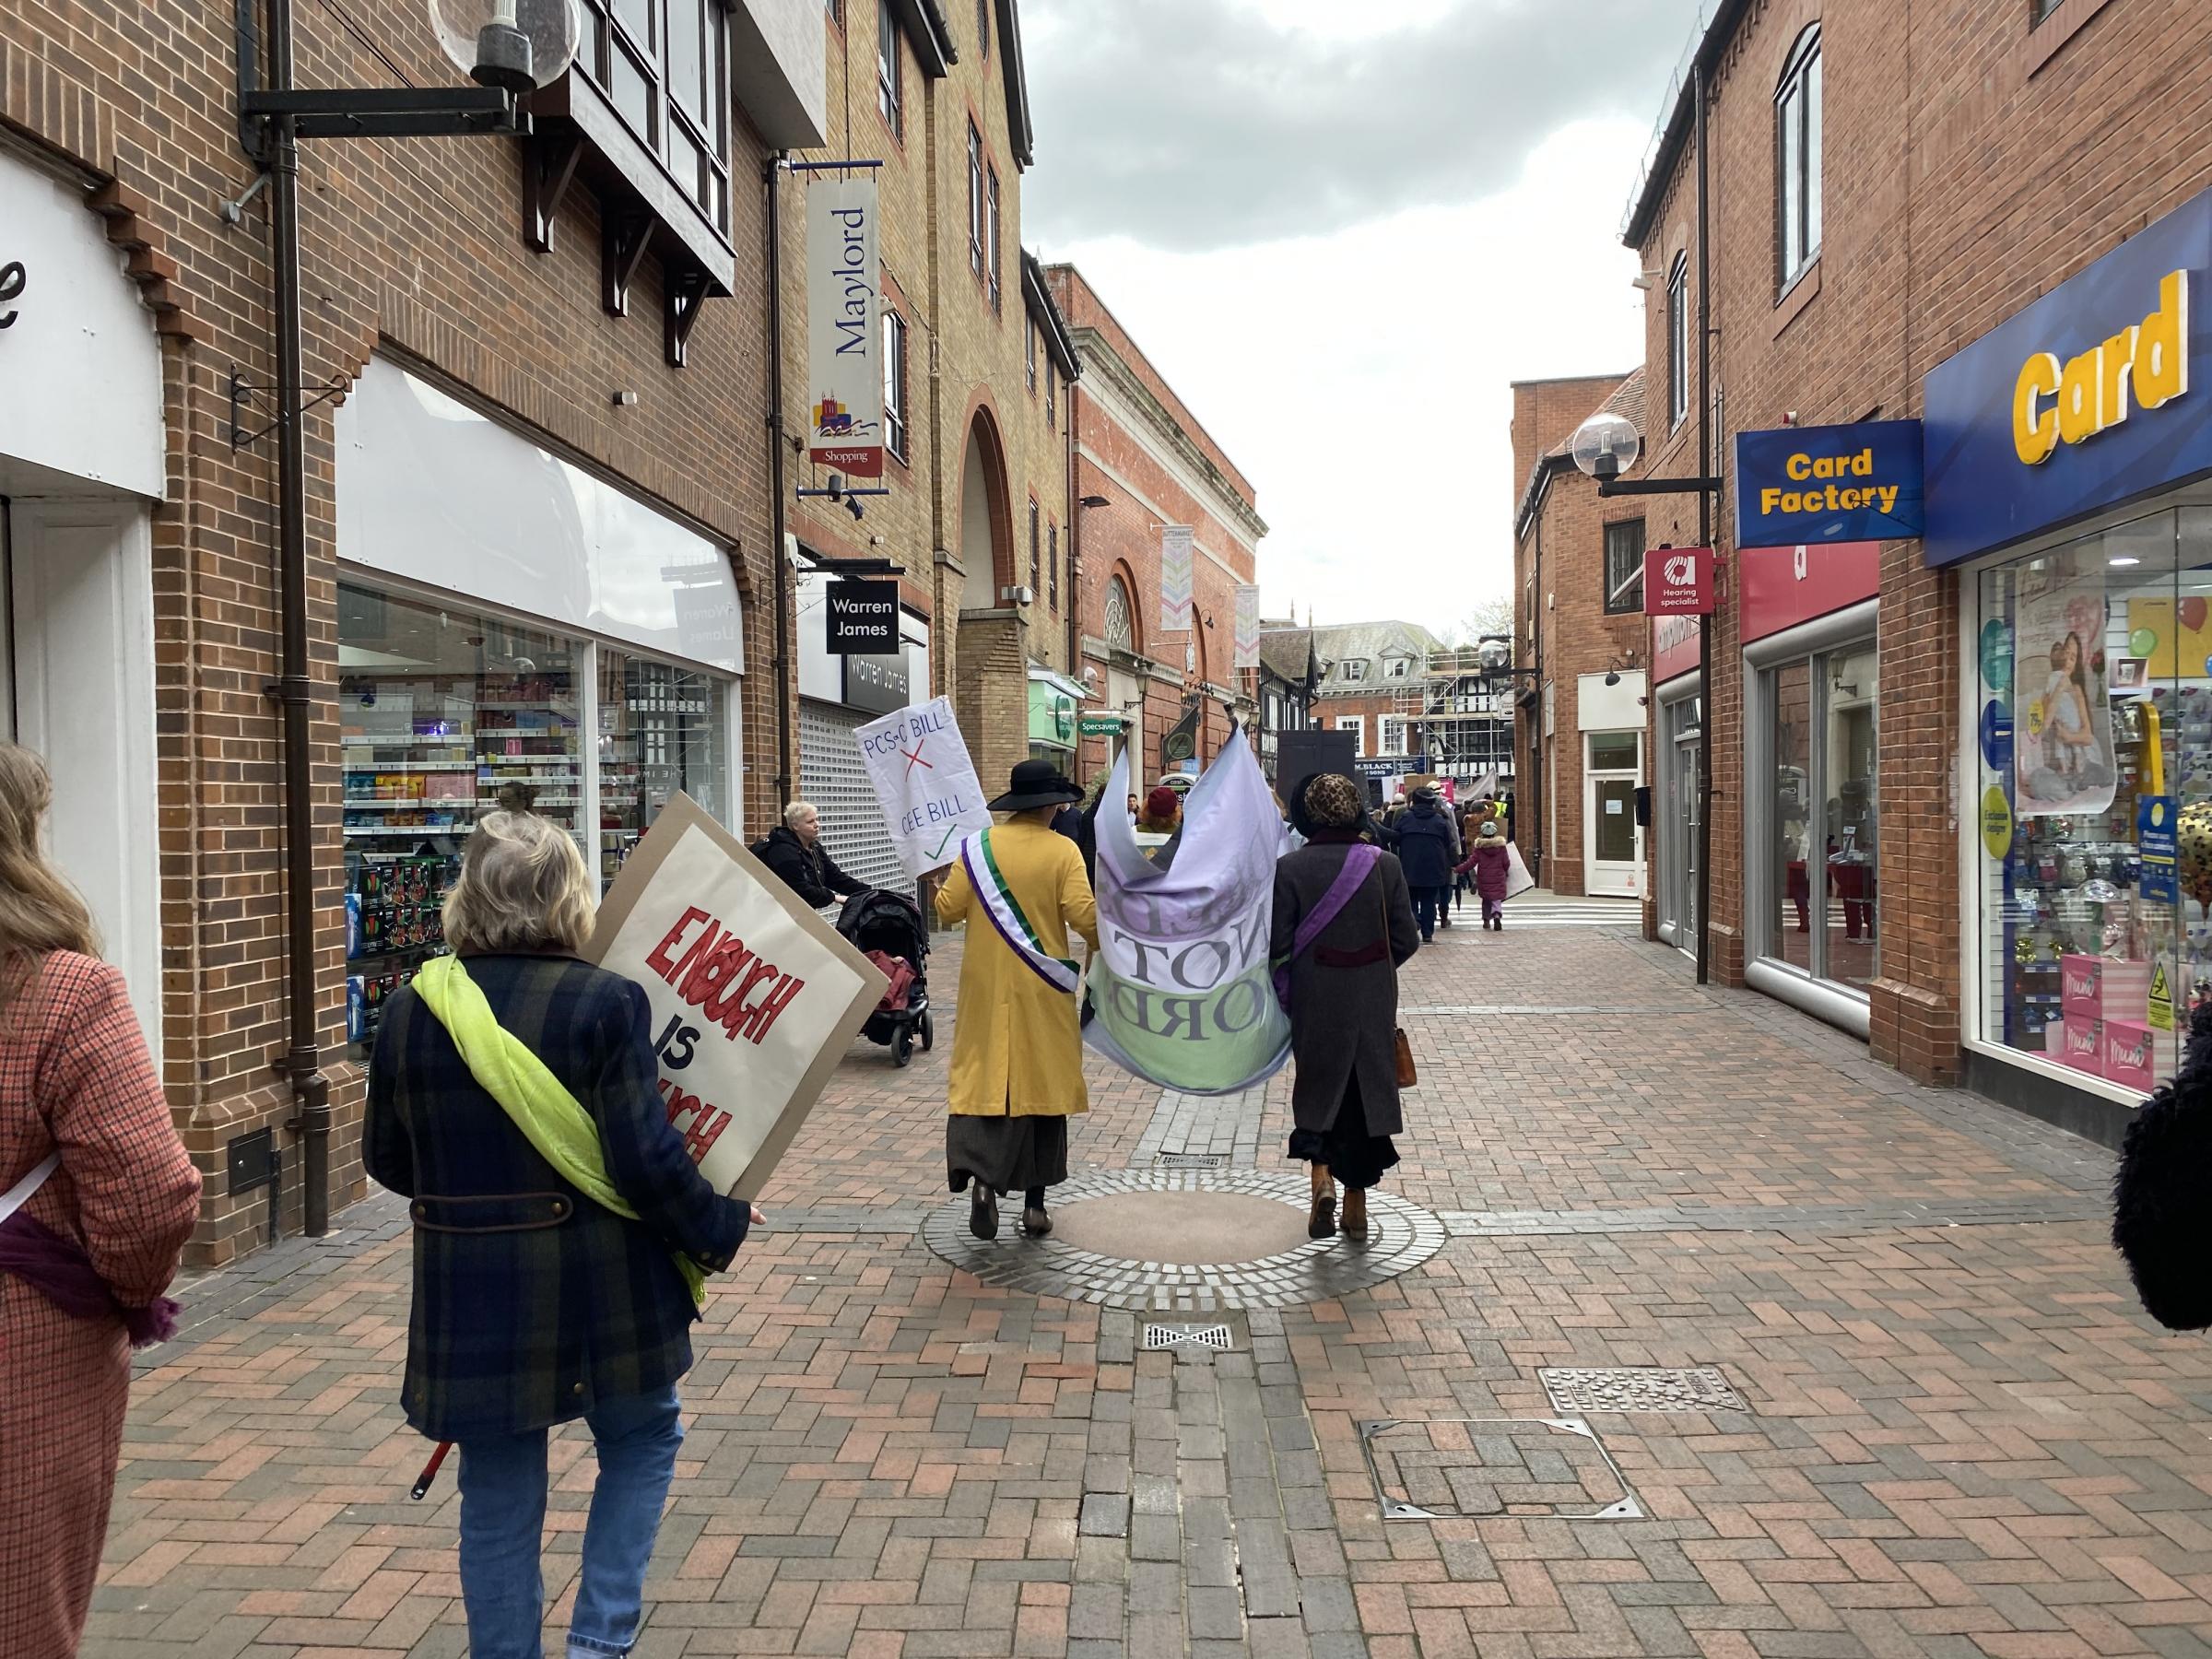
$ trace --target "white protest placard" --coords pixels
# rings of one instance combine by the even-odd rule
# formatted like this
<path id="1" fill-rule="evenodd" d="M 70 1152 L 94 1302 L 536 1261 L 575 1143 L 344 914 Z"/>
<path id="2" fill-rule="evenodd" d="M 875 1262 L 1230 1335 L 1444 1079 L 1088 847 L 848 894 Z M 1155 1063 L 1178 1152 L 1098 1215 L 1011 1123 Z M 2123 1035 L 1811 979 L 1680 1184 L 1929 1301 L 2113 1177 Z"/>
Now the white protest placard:
<path id="1" fill-rule="evenodd" d="M 626 862 L 602 909 L 587 959 L 640 984 L 648 997 L 663 1100 L 701 1171 L 718 1191 L 750 1198 L 759 1192 L 806 1118 L 835 1065 L 888 986 L 884 976 L 688 795 L 677 794 Z"/>
<path id="2" fill-rule="evenodd" d="M 856 736 L 890 837 L 909 875 L 916 877 L 950 863 L 966 836 L 993 825 L 984 793 L 955 720 L 948 697 L 941 697 L 896 712 L 857 729 Z"/>

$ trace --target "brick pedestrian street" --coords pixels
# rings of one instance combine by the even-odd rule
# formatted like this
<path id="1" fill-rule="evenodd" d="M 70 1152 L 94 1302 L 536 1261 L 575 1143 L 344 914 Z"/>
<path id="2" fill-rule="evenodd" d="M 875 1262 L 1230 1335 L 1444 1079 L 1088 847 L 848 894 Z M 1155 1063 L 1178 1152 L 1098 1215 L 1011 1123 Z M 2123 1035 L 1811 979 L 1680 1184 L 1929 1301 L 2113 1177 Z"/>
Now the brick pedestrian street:
<path id="1" fill-rule="evenodd" d="M 1853 1041 L 1755 994 L 1696 989 L 1685 960 L 1588 912 L 1519 907 L 1501 936 L 1455 926 L 1404 972 L 1404 1019 L 1423 1071 L 1376 1240 L 1286 1249 L 1253 1264 L 1123 1263 L 1065 1240 L 974 1244 L 943 1189 L 941 1114 L 949 1025 L 907 1071 L 856 1045 L 762 1204 L 771 1218 L 712 1295 L 686 1394 L 688 1433 L 656 1560 L 641 1655 L 1300 1655 L 1942 1659 L 2212 1654 L 2212 1342 L 2162 1334 L 2137 1309 L 2105 1238 L 2108 1153 L 1968 1095 L 1913 1088 Z M 451 1471 L 423 1505 L 406 1497 L 426 1452 L 395 1407 L 407 1312 L 408 1248 L 402 1207 L 382 1196 L 345 1214 L 330 1240 L 288 1243 L 190 1288 L 192 1324 L 139 1375 L 88 1653 L 106 1659 L 304 1659 L 464 1653 Z M 1095 1065 L 1064 1213 L 1161 1192 L 1295 1198 L 1301 1172 L 1282 1161 L 1290 1079 L 1227 1102 L 1169 1095 Z M 547 1593 L 570 1592 L 594 1465 L 580 1428 L 558 1436 Z M 932 961 L 942 1019 L 958 982 L 957 938 Z M 1147 1347 L 1151 1326 L 1220 1327 L 1213 1341 Z"/>

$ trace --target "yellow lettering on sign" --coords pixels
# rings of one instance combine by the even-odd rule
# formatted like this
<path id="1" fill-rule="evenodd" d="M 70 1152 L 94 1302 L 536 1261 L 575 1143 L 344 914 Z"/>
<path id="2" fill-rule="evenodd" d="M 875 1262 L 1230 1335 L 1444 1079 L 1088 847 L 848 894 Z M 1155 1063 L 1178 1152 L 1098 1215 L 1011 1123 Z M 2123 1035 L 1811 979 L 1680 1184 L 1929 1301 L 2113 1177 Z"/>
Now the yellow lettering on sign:
<path id="1" fill-rule="evenodd" d="M 1812 459 L 1807 453 L 1800 453 L 1790 456 L 1785 466 L 1786 476 L 1794 481 L 1803 481 L 1812 476 Z"/>
<path id="2" fill-rule="evenodd" d="M 2181 269 L 2167 276 L 2159 285 L 2158 307 L 2137 326 L 2128 327 L 2062 366 L 2056 355 L 2047 351 L 2031 354 L 2016 378 L 2012 414 L 2015 452 L 2030 466 L 2044 464 L 2062 444 L 2079 444 L 2129 419 L 2131 389 L 2135 408 L 2153 411 L 2188 391 L 2188 272 Z"/>

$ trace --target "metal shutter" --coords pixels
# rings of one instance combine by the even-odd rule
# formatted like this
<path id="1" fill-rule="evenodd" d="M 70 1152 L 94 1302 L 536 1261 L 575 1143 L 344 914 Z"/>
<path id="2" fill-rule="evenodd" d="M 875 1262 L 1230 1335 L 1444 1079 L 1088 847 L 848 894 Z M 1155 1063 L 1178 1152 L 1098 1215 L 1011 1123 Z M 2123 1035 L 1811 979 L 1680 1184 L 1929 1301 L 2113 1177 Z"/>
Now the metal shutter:
<path id="1" fill-rule="evenodd" d="M 823 841 L 836 863 L 853 878 L 912 894 L 915 889 L 889 841 L 876 793 L 867 779 L 854 733 L 876 716 L 804 699 L 800 703 L 800 797 L 816 804 L 824 820 Z"/>

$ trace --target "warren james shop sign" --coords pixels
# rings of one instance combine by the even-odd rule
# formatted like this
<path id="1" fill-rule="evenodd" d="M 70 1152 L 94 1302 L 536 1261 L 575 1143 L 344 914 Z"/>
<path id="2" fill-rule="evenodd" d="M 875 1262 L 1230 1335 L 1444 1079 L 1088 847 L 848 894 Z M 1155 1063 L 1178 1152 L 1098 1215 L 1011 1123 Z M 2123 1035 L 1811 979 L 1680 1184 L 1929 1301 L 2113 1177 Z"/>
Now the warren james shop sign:
<path id="1" fill-rule="evenodd" d="M 1738 547 L 1786 547 L 1918 537 L 1924 529 L 1923 434 L 1919 421 L 1901 420 L 1814 428 L 1789 428 L 1739 432 L 1736 437 L 1736 538 Z"/>
<path id="2" fill-rule="evenodd" d="M 900 649 L 900 590 L 896 580 L 866 581 L 847 579 L 830 582 L 825 590 L 826 616 L 826 648 L 830 655 L 879 655 L 896 653 Z"/>
<path id="3" fill-rule="evenodd" d="M 876 179 L 870 171 L 858 178 L 814 182 L 806 192 L 806 263 L 809 457 L 815 463 L 854 477 L 880 477 L 884 465 L 882 348 L 877 324 L 877 204 Z"/>
<path id="4" fill-rule="evenodd" d="M 2212 346 L 2212 314 L 2203 303 L 2212 271 L 2212 192 L 2153 223 L 1934 370 L 1923 382 L 1928 508 L 1924 552 L 1929 566 L 1946 566 L 2212 471 L 2212 397 L 2193 384 L 2195 364 Z"/>

